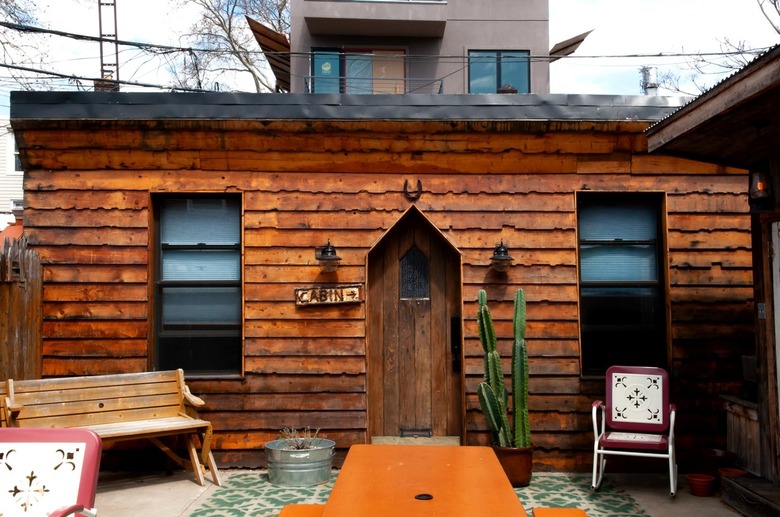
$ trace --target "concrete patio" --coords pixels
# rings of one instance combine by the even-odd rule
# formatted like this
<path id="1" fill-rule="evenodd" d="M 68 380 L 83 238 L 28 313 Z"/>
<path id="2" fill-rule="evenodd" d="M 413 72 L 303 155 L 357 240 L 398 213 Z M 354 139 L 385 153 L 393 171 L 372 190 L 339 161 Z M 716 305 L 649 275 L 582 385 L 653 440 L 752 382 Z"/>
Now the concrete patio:
<path id="1" fill-rule="evenodd" d="M 214 493 L 218 487 L 207 481 L 203 488 L 194 482 L 190 472 L 177 471 L 170 475 L 160 472 L 141 473 L 123 472 L 103 472 L 99 480 L 96 505 L 101 517 L 123 517 L 140 512 L 149 517 L 165 517 L 188 516 Z M 680 476 L 677 496 L 671 499 L 668 494 L 668 479 L 660 474 L 611 474 L 610 478 L 636 501 L 645 514 L 652 517 L 690 517 L 698 515 L 733 517 L 739 514 L 722 503 L 717 493 L 710 497 L 698 497 L 691 494 L 684 476 Z M 232 472 L 257 472 L 259 478 L 263 471 L 235 471 L 227 470 L 223 472 L 227 476 Z"/>

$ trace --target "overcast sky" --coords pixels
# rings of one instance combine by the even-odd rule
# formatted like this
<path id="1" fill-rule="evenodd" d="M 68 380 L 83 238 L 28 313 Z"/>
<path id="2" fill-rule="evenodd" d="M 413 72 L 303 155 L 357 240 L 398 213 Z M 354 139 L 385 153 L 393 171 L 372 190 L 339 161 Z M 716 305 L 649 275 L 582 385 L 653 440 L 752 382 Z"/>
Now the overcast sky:
<path id="1" fill-rule="evenodd" d="M 556 93 L 641 94 L 639 67 L 654 66 L 661 70 L 674 70 L 684 78 L 691 73 L 687 69 L 690 59 L 685 57 L 661 58 L 648 57 L 628 59 L 609 58 L 591 59 L 586 56 L 649 55 L 676 53 L 720 52 L 720 41 L 727 37 L 731 42 L 747 41 L 750 48 L 768 47 L 780 43 L 780 38 L 762 14 L 755 0 L 550 0 L 550 35 L 551 45 L 587 31 L 593 30 L 572 58 L 559 60 L 551 64 L 551 92 Z M 705 77 L 706 83 L 710 86 L 726 76 Z"/>
<path id="2" fill-rule="evenodd" d="M 551 92 L 556 93 L 614 94 L 641 94 L 639 67 L 655 65 L 660 71 L 671 70 L 684 78 L 690 73 L 687 69 L 690 57 L 646 57 L 624 58 L 592 56 L 656 55 L 675 53 L 719 52 L 721 48 L 718 40 L 726 37 L 735 42 L 747 41 L 750 48 L 768 47 L 780 43 L 780 39 L 763 16 L 755 0 L 550 0 L 550 45 L 589 30 L 593 31 L 573 56 L 551 63 Z M 170 45 L 179 45 L 178 35 L 194 21 L 194 14 L 178 10 L 172 0 L 116 0 L 118 15 L 118 39 Z M 97 2 L 93 0 L 51 0 L 41 20 L 48 28 L 98 36 Z M 98 43 L 73 41 L 51 35 L 48 40 L 53 50 L 51 68 L 60 72 L 97 78 L 100 70 Z M 145 83 L 169 84 L 164 58 L 154 58 L 124 49 L 120 55 L 120 79 Z M 0 106 L 7 113 L 7 92 L 15 87 L 4 80 L 0 85 Z M 705 77 L 709 87 L 726 76 Z"/>

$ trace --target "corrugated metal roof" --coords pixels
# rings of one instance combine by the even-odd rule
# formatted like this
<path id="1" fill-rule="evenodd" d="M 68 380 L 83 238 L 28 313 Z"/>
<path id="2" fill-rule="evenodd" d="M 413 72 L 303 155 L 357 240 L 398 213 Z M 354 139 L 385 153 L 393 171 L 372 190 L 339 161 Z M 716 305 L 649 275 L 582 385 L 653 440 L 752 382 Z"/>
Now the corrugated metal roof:
<path id="1" fill-rule="evenodd" d="M 645 132 L 650 152 L 658 151 L 668 154 L 704 161 L 745 168 L 750 168 L 777 154 L 777 143 L 780 139 L 780 44 L 752 61 L 740 70 L 721 81 L 711 89 L 649 127 Z"/>
<path id="2" fill-rule="evenodd" d="M 686 97 L 537 94 L 507 95 L 498 94 L 476 95 L 360 95 L 213 93 L 133 93 L 111 92 L 11 92 L 11 120 L 191 120 L 195 119 L 236 120 L 329 120 L 527 120 L 658 121 L 686 103 Z"/>

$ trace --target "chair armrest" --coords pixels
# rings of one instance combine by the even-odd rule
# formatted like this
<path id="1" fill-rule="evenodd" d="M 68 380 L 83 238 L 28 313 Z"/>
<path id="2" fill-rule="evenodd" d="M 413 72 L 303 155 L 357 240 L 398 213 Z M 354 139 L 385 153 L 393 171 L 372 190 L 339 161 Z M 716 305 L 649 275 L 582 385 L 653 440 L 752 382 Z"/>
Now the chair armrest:
<path id="1" fill-rule="evenodd" d="M 58 509 L 49 514 L 49 517 L 63 517 L 75 514 L 84 511 L 85 509 L 84 505 L 77 504 L 73 505 L 67 506 Z"/>
<path id="2" fill-rule="evenodd" d="M 593 427 L 594 439 L 599 440 L 600 435 L 604 433 L 605 421 L 604 415 L 605 407 L 602 400 L 597 400 L 592 403 L 592 419 Z M 600 409 L 602 414 L 601 423 L 601 430 L 599 431 L 598 413 Z"/>
<path id="3" fill-rule="evenodd" d="M 205 405 L 205 402 L 200 398 L 196 396 L 191 393 L 189 387 L 185 385 L 183 393 L 184 397 L 184 402 L 192 406 L 199 407 Z"/>

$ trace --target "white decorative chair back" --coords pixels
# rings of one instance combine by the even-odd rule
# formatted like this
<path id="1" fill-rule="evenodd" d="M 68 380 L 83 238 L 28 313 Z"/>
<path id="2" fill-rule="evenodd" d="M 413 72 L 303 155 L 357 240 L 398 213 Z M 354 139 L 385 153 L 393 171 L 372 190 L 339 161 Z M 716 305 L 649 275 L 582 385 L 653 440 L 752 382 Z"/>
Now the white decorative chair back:
<path id="1" fill-rule="evenodd" d="M 92 515 L 102 446 L 99 436 L 90 430 L 78 428 L 61 429 L 43 428 L 0 428 L 0 517 L 21 516 L 26 517 L 60 515 L 57 511 L 67 509 L 64 514 L 68 515 L 78 507 L 82 507 L 82 514 Z"/>
<path id="2" fill-rule="evenodd" d="M 668 416 L 669 401 L 668 392 L 668 381 L 666 371 L 658 368 L 638 367 L 611 367 L 607 373 L 611 388 L 607 393 L 607 428 L 619 430 L 628 430 L 655 433 L 663 432 L 669 427 Z"/>

